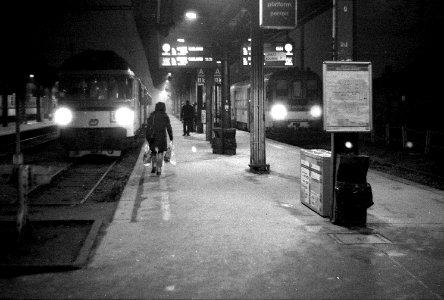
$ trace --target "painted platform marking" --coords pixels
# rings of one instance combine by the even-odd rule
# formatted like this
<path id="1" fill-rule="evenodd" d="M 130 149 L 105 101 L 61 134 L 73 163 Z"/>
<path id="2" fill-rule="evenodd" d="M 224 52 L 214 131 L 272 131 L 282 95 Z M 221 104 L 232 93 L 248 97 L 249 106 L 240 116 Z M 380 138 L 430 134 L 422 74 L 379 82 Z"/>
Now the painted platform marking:
<path id="1" fill-rule="evenodd" d="M 163 221 L 169 221 L 171 217 L 170 204 L 167 180 L 163 178 L 149 178 L 154 179 L 143 183 L 143 190 L 139 197 L 139 202 L 136 208 L 136 215 L 133 221 L 141 221 L 152 220 L 156 218 L 161 216 Z"/>

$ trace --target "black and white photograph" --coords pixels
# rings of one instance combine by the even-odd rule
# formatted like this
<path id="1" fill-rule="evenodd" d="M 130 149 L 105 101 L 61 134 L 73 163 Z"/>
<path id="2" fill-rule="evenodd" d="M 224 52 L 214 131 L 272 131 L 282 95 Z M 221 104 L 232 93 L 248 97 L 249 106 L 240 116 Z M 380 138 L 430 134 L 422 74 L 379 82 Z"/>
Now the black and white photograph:
<path id="1" fill-rule="evenodd" d="M 1 2 L 0 11 L 0 299 L 444 299 L 444 64 L 443 55 L 444 1 L 438 0 L 18 0 Z"/>

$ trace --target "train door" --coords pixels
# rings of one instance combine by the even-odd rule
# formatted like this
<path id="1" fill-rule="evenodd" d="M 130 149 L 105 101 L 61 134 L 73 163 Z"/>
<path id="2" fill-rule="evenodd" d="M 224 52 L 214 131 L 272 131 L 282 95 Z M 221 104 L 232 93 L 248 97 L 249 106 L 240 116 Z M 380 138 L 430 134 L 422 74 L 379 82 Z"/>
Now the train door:
<path id="1" fill-rule="evenodd" d="M 213 100 L 214 105 L 213 106 L 214 126 L 216 127 L 220 127 L 221 125 L 221 116 L 220 112 L 221 98 L 222 95 L 220 94 L 222 93 L 221 86 L 220 84 L 215 84 L 213 92 L 213 96 L 214 102 Z"/>
<path id="2" fill-rule="evenodd" d="M 251 109 L 250 110 L 251 100 L 251 87 L 248 87 L 247 92 L 246 98 L 247 120 L 247 129 L 249 132 L 252 125 L 250 122 L 253 120 L 251 114 L 253 113 Z"/>

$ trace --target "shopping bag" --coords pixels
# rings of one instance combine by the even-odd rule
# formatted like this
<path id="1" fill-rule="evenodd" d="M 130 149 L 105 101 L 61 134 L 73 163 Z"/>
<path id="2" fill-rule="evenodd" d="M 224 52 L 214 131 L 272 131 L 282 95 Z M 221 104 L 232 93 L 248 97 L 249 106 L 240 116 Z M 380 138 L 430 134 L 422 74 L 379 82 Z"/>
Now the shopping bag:
<path id="1" fill-rule="evenodd" d="M 148 144 L 145 144 L 144 149 L 143 162 L 144 166 L 148 166 L 147 167 L 151 165 L 151 150 L 149 148 Z"/>
<path id="2" fill-rule="evenodd" d="M 171 148 L 171 153 L 170 162 L 172 165 L 176 165 L 177 161 L 176 160 L 176 156 L 174 147 Z"/>
<path id="3" fill-rule="evenodd" d="M 169 162 L 171 158 L 171 155 L 172 151 L 171 147 L 168 147 L 166 151 L 164 156 L 164 160 L 165 162 Z"/>

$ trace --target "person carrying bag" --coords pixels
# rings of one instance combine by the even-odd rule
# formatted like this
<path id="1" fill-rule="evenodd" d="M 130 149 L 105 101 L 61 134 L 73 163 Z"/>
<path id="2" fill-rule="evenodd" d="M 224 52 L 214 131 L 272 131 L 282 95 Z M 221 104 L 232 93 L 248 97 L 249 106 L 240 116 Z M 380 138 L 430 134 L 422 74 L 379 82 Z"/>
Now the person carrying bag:
<path id="1" fill-rule="evenodd" d="M 159 177 L 161 174 L 164 159 L 164 155 L 168 148 L 167 135 L 168 134 L 172 148 L 173 134 L 170 119 L 166 112 L 166 107 L 164 102 L 158 102 L 155 106 L 155 111 L 151 113 L 147 120 L 147 124 L 146 137 L 151 153 L 151 161 L 152 169 L 151 173 L 156 173 Z"/>

